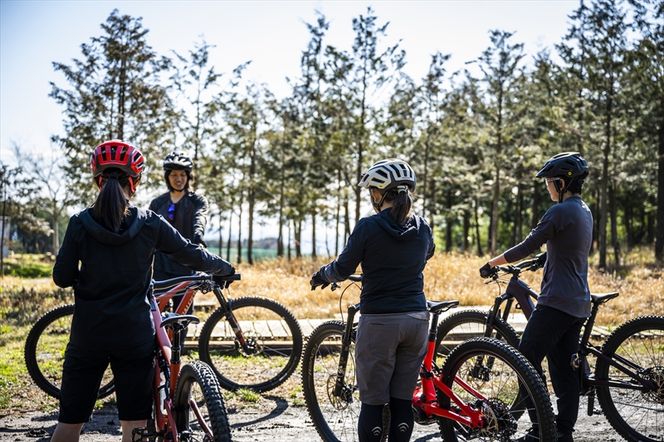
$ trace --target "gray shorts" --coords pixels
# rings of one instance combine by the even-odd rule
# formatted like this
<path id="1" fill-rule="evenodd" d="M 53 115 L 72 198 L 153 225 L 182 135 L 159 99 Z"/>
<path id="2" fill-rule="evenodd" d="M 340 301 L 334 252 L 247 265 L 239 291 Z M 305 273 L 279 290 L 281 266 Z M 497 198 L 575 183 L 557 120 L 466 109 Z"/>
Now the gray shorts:
<path id="1" fill-rule="evenodd" d="M 389 402 L 390 397 L 407 400 L 411 399 L 419 374 L 421 364 L 426 351 L 426 344 L 428 332 L 428 312 L 413 312 L 411 313 L 379 314 L 364 314 L 360 316 L 355 351 L 356 375 L 361 402 L 370 405 L 381 405 Z"/>

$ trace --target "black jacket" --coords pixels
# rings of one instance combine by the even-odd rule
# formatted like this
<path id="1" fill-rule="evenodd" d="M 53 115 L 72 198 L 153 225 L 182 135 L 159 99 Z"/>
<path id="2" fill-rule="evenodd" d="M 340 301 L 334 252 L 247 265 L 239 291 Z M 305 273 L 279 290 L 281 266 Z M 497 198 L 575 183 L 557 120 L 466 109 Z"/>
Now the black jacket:
<path id="1" fill-rule="evenodd" d="M 168 208 L 171 202 L 170 197 L 170 193 L 163 194 L 153 200 L 150 204 L 149 209 L 160 215 L 174 227 L 184 238 L 189 240 L 195 244 L 199 244 L 206 246 L 203 239 L 207 222 L 208 206 L 208 202 L 204 197 L 188 191 L 175 206 L 174 220 L 170 220 L 168 216 Z M 167 255 L 157 251 L 155 258 L 154 269 L 155 274 L 154 278 L 158 280 L 191 274 L 191 269 L 174 260 L 170 259 Z"/>
<path id="2" fill-rule="evenodd" d="M 518 261 L 538 250 L 545 242 L 547 246 L 547 256 L 538 304 L 544 305 L 557 309 L 575 317 L 584 318 L 589 316 L 591 307 L 588 283 L 588 257 L 592 240 L 593 218 L 591 211 L 579 196 L 573 196 L 549 208 L 537 225 L 529 234 L 524 241 L 505 252 L 504 256 L 508 262 Z"/>
<path id="3" fill-rule="evenodd" d="M 330 282 L 343 280 L 356 271 L 357 266 L 361 263 L 363 277 L 360 304 L 361 313 L 391 313 L 421 311 L 426 310 L 426 302 L 423 290 L 423 270 L 428 259 L 433 255 L 435 247 L 431 229 L 423 218 L 415 215 L 403 225 L 398 225 L 391 215 L 388 208 L 379 213 L 359 220 L 352 233 L 343 251 L 335 261 L 322 268 L 322 276 Z"/>
<path id="4" fill-rule="evenodd" d="M 53 280 L 60 287 L 73 287 L 75 295 L 75 312 L 72 326 L 71 341 L 76 343 L 93 342 L 99 345 L 110 343 L 126 342 L 128 345 L 142 343 L 152 338 L 154 331 L 147 301 L 146 293 L 152 277 L 152 262 L 155 251 L 160 250 L 191 268 L 211 273 L 228 274 L 233 270 L 229 263 L 186 240 L 160 216 L 153 212 L 130 207 L 130 213 L 117 234 L 94 221 L 91 209 L 87 209 L 71 217 L 53 269 Z"/>

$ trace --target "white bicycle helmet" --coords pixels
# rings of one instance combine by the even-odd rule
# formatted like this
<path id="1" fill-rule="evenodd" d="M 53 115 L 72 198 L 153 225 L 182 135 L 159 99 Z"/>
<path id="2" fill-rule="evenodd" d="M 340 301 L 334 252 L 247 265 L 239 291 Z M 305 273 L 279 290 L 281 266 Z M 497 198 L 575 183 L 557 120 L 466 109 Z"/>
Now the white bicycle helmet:
<path id="1" fill-rule="evenodd" d="M 362 176 L 357 186 L 366 188 L 373 187 L 383 190 L 391 189 L 401 185 L 407 186 L 411 191 L 415 191 L 416 181 L 415 172 L 407 162 L 399 159 L 386 159 L 374 163 Z"/>

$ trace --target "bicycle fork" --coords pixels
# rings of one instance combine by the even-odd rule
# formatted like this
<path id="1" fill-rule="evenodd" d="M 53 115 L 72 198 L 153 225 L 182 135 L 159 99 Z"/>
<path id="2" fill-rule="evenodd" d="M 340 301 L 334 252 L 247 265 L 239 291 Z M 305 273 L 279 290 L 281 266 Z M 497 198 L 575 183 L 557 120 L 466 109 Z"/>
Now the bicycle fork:
<path id="1" fill-rule="evenodd" d="M 358 310 L 358 306 L 352 305 L 348 307 L 348 314 L 342 340 L 342 344 L 339 361 L 338 370 L 336 376 L 334 391 L 334 395 L 343 399 L 344 401 L 349 402 L 352 400 L 353 389 L 348 387 L 345 381 L 345 376 L 350 350 L 350 346 L 352 341 L 353 323 L 354 317 Z"/>

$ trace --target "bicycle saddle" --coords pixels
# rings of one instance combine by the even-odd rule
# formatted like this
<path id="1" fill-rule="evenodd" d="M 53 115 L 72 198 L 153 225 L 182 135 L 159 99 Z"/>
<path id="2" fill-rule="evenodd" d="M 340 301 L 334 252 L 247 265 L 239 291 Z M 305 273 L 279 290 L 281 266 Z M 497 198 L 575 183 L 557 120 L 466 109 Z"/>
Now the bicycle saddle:
<path id="1" fill-rule="evenodd" d="M 181 315 L 173 313 L 169 313 L 166 317 L 162 319 L 161 327 L 171 327 L 174 329 L 179 328 L 183 328 L 187 327 L 190 323 L 197 324 L 201 321 L 196 316 L 192 315 Z"/>
<path id="2" fill-rule="evenodd" d="M 459 301 L 455 300 L 449 301 L 427 301 L 427 310 L 432 313 L 440 313 L 446 311 L 459 305 Z"/>
<path id="3" fill-rule="evenodd" d="M 618 296 L 619 296 L 619 292 L 612 292 L 610 293 L 605 293 L 591 294 L 591 299 L 593 304 L 602 304 Z"/>

